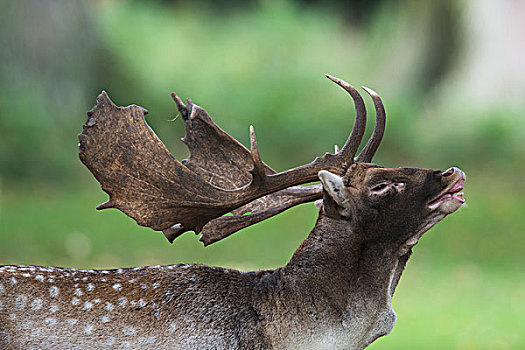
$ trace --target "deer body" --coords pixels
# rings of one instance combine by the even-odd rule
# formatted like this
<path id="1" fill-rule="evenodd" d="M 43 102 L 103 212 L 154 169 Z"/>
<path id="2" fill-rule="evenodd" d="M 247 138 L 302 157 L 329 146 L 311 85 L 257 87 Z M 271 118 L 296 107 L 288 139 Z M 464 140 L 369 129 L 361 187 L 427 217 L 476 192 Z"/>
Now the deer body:
<path id="1" fill-rule="evenodd" d="M 235 271 L 188 265 L 162 266 L 106 271 L 91 271 L 30 267 L 5 267 L 1 281 L 5 292 L 10 294 L 9 300 L 2 295 L 3 302 L 0 320 L 0 349 L 99 349 L 103 348 L 154 349 L 228 349 L 239 348 L 239 344 L 246 344 L 247 348 L 261 348 L 250 345 L 255 319 L 242 314 L 250 310 L 248 289 L 249 277 Z"/>
<path id="2" fill-rule="evenodd" d="M 369 163 L 381 140 L 385 114 L 380 98 L 368 89 L 376 105 L 377 121 L 373 136 L 358 156 L 353 158 L 363 135 L 366 116 L 362 99 L 353 87 L 337 78 L 329 77 L 350 93 L 356 105 L 357 117 L 351 135 L 341 150 L 315 159 L 312 163 L 278 174 L 261 161 L 252 128 L 250 152 L 214 124 L 204 110 L 188 101 L 188 108 L 174 95 L 186 128 L 185 142 L 193 153 L 183 164 L 174 160 L 143 120 L 144 110 L 136 106 L 116 107 L 104 93 L 99 96 L 97 106 L 92 110 L 80 138 L 80 156 L 111 198 L 98 208 L 118 208 L 141 224 L 162 231 L 170 241 L 188 229 L 200 233 L 204 244 L 210 244 L 239 230 L 298 204 L 323 198 L 318 219 L 313 229 L 286 266 L 273 270 L 247 272 L 197 265 L 154 266 L 102 271 L 25 266 L 0 266 L 0 349 L 363 349 L 376 339 L 391 332 L 396 318 L 392 305 L 392 296 L 414 245 L 427 230 L 460 207 L 464 201 L 459 192 L 466 177 L 457 167 L 445 171 L 405 168 L 386 169 Z M 323 186 L 295 186 L 319 179 Z M 135 136 L 136 143 L 127 144 Z M 222 216 L 230 211 L 233 216 Z"/>
<path id="3" fill-rule="evenodd" d="M 1 266 L 0 348 L 5 349 L 98 349 L 102 348 L 185 349 L 362 349 L 376 338 L 387 333 L 392 329 L 395 319 L 391 304 L 391 296 L 399 275 L 394 274 L 399 265 L 404 265 L 405 257 L 399 257 L 394 247 L 384 250 L 384 259 L 379 266 L 367 252 L 375 247 L 355 249 L 355 245 L 346 245 L 355 238 L 348 232 L 346 222 L 340 222 L 321 216 L 316 227 L 288 265 L 276 270 L 243 273 L 233 270 L 196 265 L 182 265 L 147 267 L 102 271 L 23 266 Z M 323 251 L 322 255 L 304 260 L 302 254 L 311 254 L 311 249 Z M 329 246 L 335 242 L 328 236 L 337 235 L 341 241 L 331 252 Z M 317 246 L 319 236 L 323 236 L 329 245 Z M 372 272 L 375 282 L 366 279 L 366 283 L 359 284 Z"/>

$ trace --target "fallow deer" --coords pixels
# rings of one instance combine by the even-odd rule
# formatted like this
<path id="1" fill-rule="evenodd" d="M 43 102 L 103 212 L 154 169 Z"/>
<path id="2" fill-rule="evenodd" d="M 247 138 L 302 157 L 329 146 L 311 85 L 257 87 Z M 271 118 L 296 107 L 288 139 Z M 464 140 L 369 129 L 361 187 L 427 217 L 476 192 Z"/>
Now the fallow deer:
<path id="1" fill-rule="evenodd" d="M 390 301 L 413 247 L 427 230 L 463 205 L 461 190 L 466 176 L 457 167 L 442 171 L 408 168 L 388 169 L 370 163 L 380 143 L 385 128 L 385 112 L 380 98 L 372 90 L 364 88 L 375 103 L 376 125 L 370 140 L 355 157 L 365 129 L 366 113 L 363 101 L 357 90 L 344 81 L 328 76 L 350 94 L 356 107 L 356 119 L 350 135 L 342 148 L 299 167 L 278 173 L 261 161 L 252 127 L 250 151 L 217 126 L 203 109 L 188 100 L 185 105 L 177 95 L 172 94 L 186 129 L 184 141 L 190 151 L 189 158 L 181 162 L 175 160 L 143 119 L 147 111 L 137 106 L 117 107 L 104 91 L 99 95 L 79 138 L 80 158 L 111 198 L 98 209 L 117 208 L 143 225 L 163 232 L 171 242 L 184 231 L 195 231 L 206 246 L 242 229 L 301 203 L 321 200 L 316 225 L 283 268 L 249 272 L 197 265 L 153 266 L 100 271 L 28 266 L 0 266 L 0 349 L 363 349 L 376 339 L 390 332 L 397 317 Z M 321 184 L 300 187 L 318 179 Z"/>

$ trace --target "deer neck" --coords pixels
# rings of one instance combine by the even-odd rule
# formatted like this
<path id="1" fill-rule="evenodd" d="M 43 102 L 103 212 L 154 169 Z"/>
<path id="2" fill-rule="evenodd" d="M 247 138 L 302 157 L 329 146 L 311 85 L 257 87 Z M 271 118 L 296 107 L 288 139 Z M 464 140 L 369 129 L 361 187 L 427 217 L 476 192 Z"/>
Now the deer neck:
<path id="1" fill-rule="evenodd" d="M 316 281 L 330 280 L 330 290 L 337 284 L 340 290 L 352 293 L 363 293 L 369 296 L 371 291 L 388 290 L 388 296 L 392 295 L 410 253 L 399 255 L 400 244 L 396 243 L 372 242 L 366 240 L 367 232 L 359 232 L 349 224 L 347 220 L 330 218 L 321 213 L 314 228 L 306 239 L 296 251 L 290 261 L 284 268 L 284 275 L 301 276 L 301 280 L 310 285 Z"/>
<path id="2" fill-rule="evenodd" d="M 281 271 L 283 288 L 294 295 L 298 302 L 297 309 L 303 308 L 303 313 L 325 317 L 331 320 L 329 334 L 341 334 L 330 338 L 340 338 L 350 348 L 363 348 L 379 337 L 388 334 L 392 328 L 396 317 L 391 305 L 392 295 L 411 252 L 399 256 L 399 244 L 379 242 L 370 242 L 364 239 L 368 232 L 356 232 L 346 220 L 338 220 L 327 217 L 321 213 L 314 228 L 295 253 L 290 261 Z"/>

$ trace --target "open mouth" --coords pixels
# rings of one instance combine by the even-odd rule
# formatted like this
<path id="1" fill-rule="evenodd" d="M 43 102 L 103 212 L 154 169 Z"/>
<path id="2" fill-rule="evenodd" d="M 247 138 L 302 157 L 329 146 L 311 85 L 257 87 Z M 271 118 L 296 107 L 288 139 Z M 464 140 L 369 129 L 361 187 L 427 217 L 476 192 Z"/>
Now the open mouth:
<path id="1" fill-rule="evenodd" d="M 463 197 L 463 192 L 461 192 L 463 189 L 463 185 L 465 181 L 465 175 L 461 172 L 461 178 L 453 184 L 447 188 L 434 200 L 429 203 L 429 208 L 433 209 L 439 206 L 443 202 L 450 199 L 458 202 L 461 204 L 465 203 L 465 199 Z"/>

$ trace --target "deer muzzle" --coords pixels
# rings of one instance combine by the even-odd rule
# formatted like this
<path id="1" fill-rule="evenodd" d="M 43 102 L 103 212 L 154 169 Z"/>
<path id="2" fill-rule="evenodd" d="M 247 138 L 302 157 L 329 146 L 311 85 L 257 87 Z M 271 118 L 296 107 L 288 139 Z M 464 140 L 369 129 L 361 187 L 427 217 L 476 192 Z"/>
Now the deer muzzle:
<path id="1" fill-rule="evenodd" d="M 450 213 L 456 210 L 460 207 L 465 203 L 465 199 L 463 197 L 463 185 L 466 180 L 466 175 L 461 169 L 454 167 L 447 170 L 441 174 L 446 183 L 448 183 L 444 190 L 439 193 L 429 204 L 429 209 L 434 210 L 446 203 L 452 205 L 447 205 L 446 211 L 450 211 Z"/>

